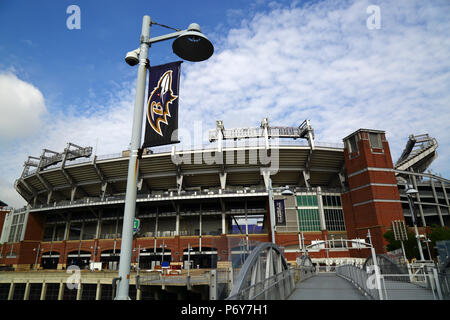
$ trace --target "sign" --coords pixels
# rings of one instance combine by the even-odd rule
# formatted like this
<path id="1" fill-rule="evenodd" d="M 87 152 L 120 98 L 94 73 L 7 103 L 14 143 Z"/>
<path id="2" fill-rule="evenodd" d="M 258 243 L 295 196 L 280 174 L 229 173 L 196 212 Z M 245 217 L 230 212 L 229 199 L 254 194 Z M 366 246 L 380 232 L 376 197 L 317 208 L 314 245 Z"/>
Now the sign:
<path id="1" fill-rule="evenodd" d="M 443 241 L 438 241 L 436 242 L 436 246 L 441 263 L 443 268 L 448 268 L 450 264 L 450 240 L 441 240 Z"/>
<path id="2" fill-rule="evenodd" d="M 278 200 L 274 200 L 275 212 L 276 220 L 276 224 L 279 225 L 286 225 L 285 211 L 285 207 L 284 200 L 282 199 Z"/>
<path id="3" fill-rule="evenodd" d="M 402 220 L 395 220 L 393 221 L 392 222 L 392 227 L 394 234 L 394 239 L 396 240 L 403 241 L 407 241 L 408 239 L 407 232 L 405 224 L 406 223 Z"/>
<path id="4" fill-rule="evenodd" d="M 148 101 L 146 109 L 146 127 L 143 148 L 178 143 L 178 110 L 179 92 L 180 70 L 181 61 L 171 63 L 152 67 L 151 66 L 149 74 L 149 86 Z"/>
<path id="5" fill-rule="evenodd" d="M 161 268 L 169 268 L 170 264 L 171 263 L 167 261 L 163 261 L 161 266 L 163 267 Z"/>
<path id="6" fill-rule="evenodd" d="M 139 231 L 140 227 L 140 219 L 135 218 L 134 220 L 133 227 L 133 233 L 135 234 Z"/>

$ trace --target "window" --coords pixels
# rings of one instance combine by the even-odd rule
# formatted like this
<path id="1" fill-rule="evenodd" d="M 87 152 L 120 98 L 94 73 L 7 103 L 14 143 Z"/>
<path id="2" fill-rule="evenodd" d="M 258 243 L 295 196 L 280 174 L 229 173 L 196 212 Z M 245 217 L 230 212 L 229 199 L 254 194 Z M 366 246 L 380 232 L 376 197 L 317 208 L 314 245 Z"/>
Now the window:
<path id="1" fill-rule="evenodd" d="M 349 153 L 353 153 L 358 151 L 357 141 L 356 139 L 356 135 L 354 135 L 348 139 Z"/>
<path id="2" fill-rule="evenodd" d="M 13 214 L 12 221 L 8 237 L 8 242 L 12 243 L 13 242 L 20 242 L 22 239 L 22 235 L 24 219 L 25 213 L 22 213 L 18 214 Z"/>
<path id="3" fill-rule="evenodd" d="M 374 148 L 382 149 L 381 137 L 380 136 L 378 133 L 369 133 L 369 139 L 371 147 Z"/>
<path id="4" fill-rule="evenodd" d="M 301 208 L 298 209 L 298 219 L 299 223 L 300 231 L 320 231 L 320 222 L 318 206 L 317 201 L 317 194 L 305 194 L 303 195 L 297 196 L 297 206 Z"/>

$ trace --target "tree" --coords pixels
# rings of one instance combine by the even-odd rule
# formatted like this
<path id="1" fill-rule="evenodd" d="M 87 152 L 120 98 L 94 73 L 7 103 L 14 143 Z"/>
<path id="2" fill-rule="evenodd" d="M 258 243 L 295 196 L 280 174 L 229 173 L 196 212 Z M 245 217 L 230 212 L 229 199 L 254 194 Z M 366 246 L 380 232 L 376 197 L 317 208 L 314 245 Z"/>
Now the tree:
<path id="1" fill-rule="evenodd" d="M 431 229 L 431 233 L 427 237 L 431 240 L 430 247 L 432 254 L 436 254 L 436 249 L 435 251 L 437 241 L 448 240 L 450 240 L 450 229 L 447 227 L 440 227 L 436 225 L 432 225 Z"/>
<path id="2" fill-rule="evenodd" d="M 416 239 L 414 233 L 407 231 L 408 241 L 404 241 L 405 253 L 408 260 L 410 260 L 413 258 L 420 259 L 419 252 L 417 245 Z M 401 244 L 399 240 L 395 240 L 393 231 L 391 230 L 386 232 L 383 236 L 389 243 L 386 248 L 387 248 L 387 251 L 392 251 L 401 248 Z"/>

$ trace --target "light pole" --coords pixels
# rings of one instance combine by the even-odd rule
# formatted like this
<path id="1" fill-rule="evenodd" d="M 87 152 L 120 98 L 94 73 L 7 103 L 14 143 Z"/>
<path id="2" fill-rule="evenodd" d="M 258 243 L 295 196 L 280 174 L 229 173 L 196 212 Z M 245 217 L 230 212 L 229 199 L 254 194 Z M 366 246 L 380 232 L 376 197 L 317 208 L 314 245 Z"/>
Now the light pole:
<path id="1" fill-rule="evenodd" d="M 159 246 L 162 248 L 162 252 L 161 265 L 162 266 L 164 259 L 164 253 L 165 249 L 167 246 L 165 245 L 165 241 L 163 238 L 163 244 Z"/>
<path id="2" fill-rule="evenodd" d="M 32 250 L 36 252 L 36 257 L 35 261 L 34 268 L 37 269 L 37 264 L 39 256 L 41 251 L 40 246 L 40 242 L 38 245 L 38 248 L 35 248 Z"/>
<path id="3" fill-rule="evenodd" d="M 425 236 L 422 237 L 424 237 L 424 241 L 426 244 L 429 257 L 429 260 L 432 260 L 430 249 L 429 244 L 431 241 L 430 239 Z"/>
<path id="4" fill-rule="evenodd" d="M 183 59 L 190 61 L 202 61 L 208 59 L 213 53 L 214 49 L 212 43 L 201 33 L 199 25 L 194 23 L 189 26 L 188 29 L 178 31 L 151 39 L 150 36 L 150 29 L 151 25 L 156 23 L 151 20 L 150 16 L 144 15 L 140 40 L 140 47 L 133 51 L 127 53 L 125 60 L 131 66 L 139 64 L 138 71 L 131 140 L 131 146 L 128 171 L 123 226 L 118 278 L 119 280 L 117 292 L 115 300 L 130 300 L 128 295 L 129 289 L 131 256 L 133 236 L 133 226 L 135 214 L 137 186 L 137 174 L 139 166 L 138 151 L 141 145 L 142 126 L 143 118 L 143 111 L 145 99 L 146 75 L 148 60 L 148 51 L 150 44 L 170 39 L 176 38 L 172 45 L 173 52 Z"/>
<path id="5" fill-rule="evenodd" d="M 406 192 L 405 192 L 407 196 L 411 215 L 415 231 L 415 235 L 417 242 L 418 247 L 420 256 L 420 258 L 423 262 L 425 260 L 423 254 L 422 247 L 416 221 L 415 214 L 413 196 L 414 196 L 419 192 L 410 185 L 408 185 L 407 188 Z"/>
<path id="6" fill-rule="evenodd" d="M 99 244 L 96 241 L 94 245 L 89 248 L 94 249 L 92 262 L 91 271 L 94 271 L 95 268 L 94 267 L 95 260 L 98 252 L 98 249 L 101 249 L 101 247 L 97 245 Z"/>
<path id="7" fill-rule="evenodd" d="M 190 268 L 191 264 L 190 257 L 190 251 L 192 250 L 191 247 L 190 243 L 188 243 L 188 266 L 187 283 L 187 288 L 190 289 Z"/>

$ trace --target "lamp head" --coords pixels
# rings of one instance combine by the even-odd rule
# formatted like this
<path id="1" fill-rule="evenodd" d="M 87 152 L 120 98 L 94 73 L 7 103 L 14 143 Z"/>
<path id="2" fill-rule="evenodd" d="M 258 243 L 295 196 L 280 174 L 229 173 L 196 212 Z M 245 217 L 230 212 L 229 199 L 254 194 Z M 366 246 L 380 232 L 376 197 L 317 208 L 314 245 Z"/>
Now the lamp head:
<path id="1" fill-rule="evenodd" d="M 289 188 L 289 186 L 284 187 L 286 188 L 280 193 L 283 195 L 287 195 L 285 196 L 289 195 L 293 195 L 294 194 Z"/>
<path id="2" fill-rule="evenodd" d="M 137 49 L 132 51 L 131 51 L 127 53 L 125 59 L 126 63 L 130 65 L 131 66 L 137 65 L 139 62 L 139 58 L 140 48 Z"/>
<path id="3" fill-rule="evenodd" d="M 407 188 L 406 192 L 404 192 L 408 195 L 413 195 L 418 193 L 418 190 L 414 189 L 412 185 L 408 185 Z"/>
<path id="4" fill-rule="evenodd" d="M 206 36 L 202 33 L 198 24 L 194 23 L 191 23 L 186 31 L 175 39 L 172 45 L 173 52 L 181 58 L 185 60 L 196 62 L 207 60 L 214 52 L 214 48 L 212 44 Z"/>

